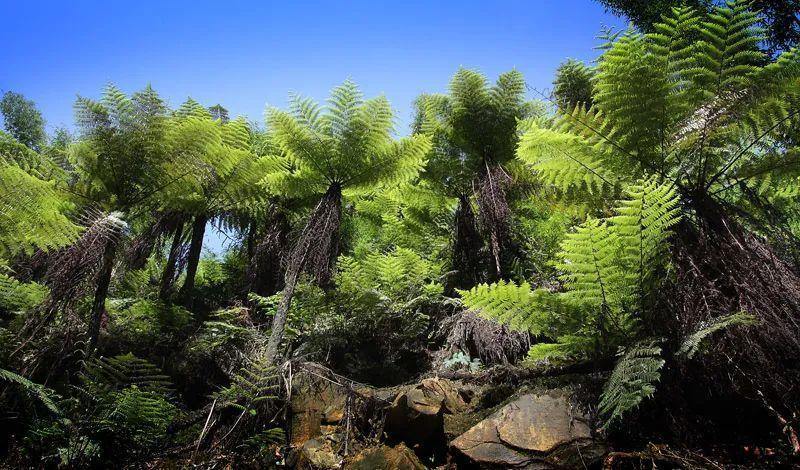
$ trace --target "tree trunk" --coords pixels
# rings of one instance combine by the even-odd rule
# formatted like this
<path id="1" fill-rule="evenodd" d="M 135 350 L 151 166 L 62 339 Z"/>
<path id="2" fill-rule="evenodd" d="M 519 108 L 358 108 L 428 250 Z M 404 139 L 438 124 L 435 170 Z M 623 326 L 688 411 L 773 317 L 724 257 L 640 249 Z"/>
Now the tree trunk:
<path id="1" fill-rule="evenodd" d="M 510 230 L 511 214 L 507 199 L 506 189 L 512 180 L 499 165 L 490 166 L 486 163 L 485 170 L 481 172 L 478 182 L 478 203 L 480 220 L 483 231 L 490 244 L 491 260 L 494 269 L 490 271 L 490 280 L 499 280 L 508 274 L 508 267 L 513 259 L 514 255 L 511 249 Z"/>
<path id="2" fill-rule="evenodd" d="M 90 317 L 89 340 L 88 355 L 93 354 L 97 344 L 103 314 L 105 311 L 105 303 L 107 296 L 112 275 L 116 252 L 117 244 L 117 239 L 109 239 L 106 243 L 102 257 L 101 268 L 98 274 L 98 278 Z"/>
<path id="3" fill-rule="evenodd" d="M 282 289 L 284 280 L 283 270 L 281 268 L 283 258 L 288 248 L 288 238 L 291 227 L 285 213 L 280 210 L 276 209 L 269 212 L 265 232 L 259 242 L 253 248 L 248 269 L 249 290 L 261 296 L 269 296 Z"/>
<path id="4" fill-rule="evenodd" d="M 195 279 L 200 259 L 207 218 L 205 215 L 196 215 L 194 219 L 189 250 L 187 256 L 187 266 L 186 277 L 183 285 L 181 289 L 180 296 L 184 301 L 187 307 L 191 307 L 194 288 Z"/>
<path id="5" fill-rule="evenodd" d="M 448 290 L 452 295 L 455 289 L 468 289 L 476 285 L 481 280 L 481 256 L 479 256 L 483 246 L 483 240 L 477 228 L 477 222 L 468 195 L 460 195 L 459 204 L 455 214 L 455 220 L 452 261 L 452 269 L 457 272 L 455 276 L 449 283 Z"/>
<path id="6" fill-rule="evenodd" d="M 172 242 L 160 284 L 159 297 L 162 301 L 167 302 L 170 296 L 175 275 L 176 266 L 182 243 L 182 239 L 184 223 L 180 221 L 174 230 Z"/>
<path id="7" fill-rule="evenodd" d="M 278 350 L 284 334 L 289 310 L 299 274 L 309 262 L 309 271 L 324 275 L 330 271 L 329 261 L 337 245 L 339 227 L 341 212 L 341 186 L 332 184 L 310 215 L 307 223 L 289 257 L 285 275 L 285 283 L 282 297 L 273 320 L 270 337 L 266 349 L 266 357 L 269 362 L 275 364 L 278 356 Z"/>

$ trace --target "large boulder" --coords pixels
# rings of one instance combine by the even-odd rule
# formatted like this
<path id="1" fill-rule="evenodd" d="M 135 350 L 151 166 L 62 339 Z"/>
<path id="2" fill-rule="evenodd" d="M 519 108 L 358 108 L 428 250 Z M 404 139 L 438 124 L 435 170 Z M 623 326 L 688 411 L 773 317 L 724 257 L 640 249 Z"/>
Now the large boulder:
<path id="1" fill-rule="evenodd" d="M 291 436 L 292 446 L 297 447 L 301 446 L 307 441 L 323 434 L 321 429 L 326 425 L 332 425 L 337 424 L 343 419 L 346 401 L 346 390 L 337 384 L 322 378 L 322 374 L 314 374 L 304 369 L 294 376 L 292 382 L 292 396 L 290 402 L 292 414 Z"/>
<path id="2" fill-rule="evenodd" d="M 601 458 L 605 451 L 604 446 L 593 439 L 588 416 L 579 410 L 565 391 L 552 390 L 547 392 L 526 394 L 506 405 L 451 442 L 452 451 L 462 460 L 484 468 L 519 468 L 532 469 L 581 467 Z"/>
<path id="3" fill-rule="evenodd" d="M 447 379 L 435 378 L 427 378 L 396 396 L 387 414 L 384 430 L 389 444 L 404 443 L 412 447 L 419 455 L 439 460 L 445 457 L 446 443 L 444 432 L 444 415 L 464 412 L 469 406 L 465 401 L 455 383 Z"/>
<path id="4" fill-rule="evenodd" d="M 384 446 L 370 448 L 366 449 L 361 452 L 345 465 L 346 470 L 425 470 L 425 466 L 421 464 L 415 453 L 403 444 L 400 444 L 394 447 Z"/>

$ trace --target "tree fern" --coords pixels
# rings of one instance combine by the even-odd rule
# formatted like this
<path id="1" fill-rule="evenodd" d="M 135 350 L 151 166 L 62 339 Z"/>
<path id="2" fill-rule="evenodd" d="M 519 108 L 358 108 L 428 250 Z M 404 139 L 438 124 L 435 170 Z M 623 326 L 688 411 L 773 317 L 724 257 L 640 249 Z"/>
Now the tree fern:
<path id="1" fill-rule="evenodd" d="M 285 276 L 285 287 L 282 300 L 273 321 L 273 327 L 266 354 L 273 361 L 283 334 L 293 292 L 300 272 L 304 267 L 312 273 L 321 285 L 329 281 L 338 246 L 342 196 L 407 182 L 421 171 L 430 143 L 426 136 L 413 136 L 396 141 L 391 138 L 393 114 L 387 100 L 383 97 L 364 100 L 356 85 L 349 81 L 333 90 L 324 110 L 310 102 L 297 97 L 292 97 L 293 104 L 290 112 L 273 109 L 268 111 L 268 123 L 275 146 L 284 154 L 271 159 L 277 163 L 273 172 L 263 180 L 272 193 L 292 197 L 315 197 L 319 201 L 311 213 L 301 235 L 291 253 Z"/>
<path id="2" fill-rule="evenodd" d="M 533 289 L 527 284 L 500 283 L 491 285 L 481 285 L 469 291 L 460 291 L 465 306 L 479 310 L 484 315 L 519 329 L 528 329 L 535 334 L 570 341 L 560 349 L 572 352 L 591 343 L 577 339 L 581 337 L 595 338 L 594 347 L 597 354 L 620 343 L 637 331 L 637 324 L 645 315 L 646 297 L 659 282 L 655 277 L 668 263 L 668 239 L 671 227 L 678 221 L 677 196 L 671 188 L 652 181 L 630 187 L 627 193 L 629 197 L 618 202 L 614 216 L 602 220 L 589 219 L 563 240 L 556 264 L 564 288 L 564 292 L 552 293 L 544 289 Z M 540 351 L 533 351 L 533 357 L 559 350 L 559 346 L 542 346 Z"/>

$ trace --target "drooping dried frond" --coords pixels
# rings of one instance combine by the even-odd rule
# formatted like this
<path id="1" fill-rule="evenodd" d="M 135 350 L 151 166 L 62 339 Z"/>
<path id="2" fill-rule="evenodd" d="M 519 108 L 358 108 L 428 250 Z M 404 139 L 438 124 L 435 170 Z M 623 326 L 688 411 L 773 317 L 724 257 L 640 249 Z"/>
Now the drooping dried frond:
<path id="1" fill-rule="evenodd" d="M 127 224 L 122 218 L 122 213 L 113 212 L 107 214 L 99 213 L 87 216 L 89 223 L 83 234 L 78 241 L 71 246 L 55 254 L 45 274 L 45 283 L 50 289 L 50 300 L 52 304 L 68 304 L 87 288 L 86 282 L 94 276 L 102 261 L 106 247 L 110 243 L 117 244 L 127 229 Z"/>

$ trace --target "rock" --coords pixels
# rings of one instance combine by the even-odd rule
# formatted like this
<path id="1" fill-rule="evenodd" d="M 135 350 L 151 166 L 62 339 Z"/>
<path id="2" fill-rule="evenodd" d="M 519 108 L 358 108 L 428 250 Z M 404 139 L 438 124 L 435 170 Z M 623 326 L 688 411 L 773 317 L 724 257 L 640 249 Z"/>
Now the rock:
<path id="1" fill-rule="evenodd" d="M 414 452 L 403 444 L 400 444 L 394 447 L 384 446 L 365 449 L 344 466 L 348 470 L 425 470 L 425 466 L 421 464 Z"/>
<path id="2" fill-rule="evenodd" d="M 453 451 L 474 464 L 491 467 L 536 469 L 563 466 L 570 468 L 573 463 L 579 467 L 583 464 L 587 465 L 603 456 L 604 447 L 593 439 L 587 416 L 578 410 L 572 403 L 569 395 L 562 391 L 552 390 L 545 393 L 523 395 L 488 417 L 451 442 Z"/>
<path id="3" fill-rule="evenodd" d="M 305 442 L 302 446 L 298 460 L 294 467 L 298 469 L 335 469 L 340 467 L 340 460 L 329 444 L 326 440 L 310 439 Z"/>
<path id="4" fill-rule="evenodd" d="M 461 412 L 469 408 L 453 381 L 439 378 L 428 378 L 397 395 L 388 411 L 384 428 L 387 440 L 391 445 L 402 442 L 412 447 L 418 455 L 430 458 L 436 462 L 445 458 L 447 443 L 444 433 L 444 415 Z"/>
<path id="5" fill-rule="evenodd" d="M 292 414 L 291 446 L 296 447 L 302 446 L 305 442 L 322 434 L 321 426 L 327 424 L 336 424 L 343 419 L 346 400 L 345 391 L 339 386 L 306 371 L 302 371 L 294 375 L 292 383 L 292 397 L 290 403 Z"/>

